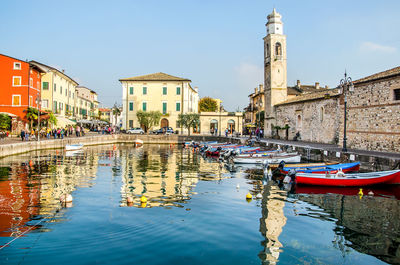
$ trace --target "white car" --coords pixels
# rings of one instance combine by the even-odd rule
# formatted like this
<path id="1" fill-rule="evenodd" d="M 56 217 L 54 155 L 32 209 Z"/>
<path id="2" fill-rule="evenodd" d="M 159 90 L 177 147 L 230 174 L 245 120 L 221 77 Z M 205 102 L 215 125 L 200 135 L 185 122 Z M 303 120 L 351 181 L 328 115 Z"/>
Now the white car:
<path id="1" fill-rule="evenodd" d="M 138 128 L 133 128 L 126 131 L 128 134 L 144 134 L 144 132 L 142 128 L 136 127 Z"/>

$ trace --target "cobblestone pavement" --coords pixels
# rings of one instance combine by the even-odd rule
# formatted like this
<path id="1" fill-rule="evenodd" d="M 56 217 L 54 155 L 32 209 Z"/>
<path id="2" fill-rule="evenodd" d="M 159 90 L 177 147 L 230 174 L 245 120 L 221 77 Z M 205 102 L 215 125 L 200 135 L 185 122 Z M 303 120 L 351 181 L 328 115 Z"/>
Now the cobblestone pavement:
<path id="1" fill-rule="evenodd" d="M 23 142 L 20 137 L 12 136 L 7 137 L 2 139 L 0 139 L 0 145 L 11 144 L 15 143 L 19 143 Z M 102 135 L 95 132 L 89 132 L 84 134 L 86 135 L 81 137 L 92 136 L 98 136 Z M 41 137 L 40 140 L 41 141 L 53 140 L 54 138 L 52 137 L 49 139 Z M 75 134 L 64 138 L 65 139 L 77 138 Z M 29 140 L 30 142 L 35 141 L 37 141 L 37 139 L 34 139 L 30 138 Z"/>

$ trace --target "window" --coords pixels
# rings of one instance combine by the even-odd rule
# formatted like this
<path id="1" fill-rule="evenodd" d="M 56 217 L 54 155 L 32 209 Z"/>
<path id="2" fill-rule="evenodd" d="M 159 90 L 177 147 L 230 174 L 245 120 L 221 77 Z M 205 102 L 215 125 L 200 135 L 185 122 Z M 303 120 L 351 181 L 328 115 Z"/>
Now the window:
<path id="1" fill-rule="evenodd" d="M 167 95 L 167 87 L 163 87 L 163 95 Z"/>
<path id="2" fill-rule="evenodd" d="M 59 110 L 63 110 L 63 103 L 59 102 Z"/>
<path id="3" fill-rule="evenodd" d="M 143 95 L 146 95 L 147 93 L 147 87 L 143 87 Z"/>
<path id="4" fill-rule="evenodd" d="M 395 89 L 393 90 L 394 92 L 394 100 L 400 100 L 400 89 Z"/>
<path id="5" fill-rule="evenodd" d="M 49 82 L 43 82 L 42 86 L 43 88 L 43 90 L 48 90 L 49 88 Z"/>
<path id="6" fill-rule="evenodd" d="M 128 88 L 130 89 L 130 95 L 133 95 L 134 93 L 134 88 L 132 87 Z"/>
<path id="7" fill-rule="evenodd" d="M 14 66 L 13 69 L 16 70 L 21 70 L 21 63 L 17 62 L 14 62 Z"/>
<path id="8" fill-rule="evenodd" d="M 320 122 L 323 122 L 324 118 L 324 107 L 321 107 L 320 110 Z"/>
<path id="9" fill-rule="evenodd" d="M 42 101 L 42 107 L 44 108 L 48 108 L 48 101 L 49 100 L 45 99 L 43 100 Z"/>
<path id="10" fill-rule="evenodd" d="M 147 111 L 147 102 L 143 102 L 142 105 L 142 109 L 143 111 Z"/>
<path id="11" fill-rule="evenodd" d="M 133 111 L 133 102 L 129 102 L 129 111 Z"/>
<path id="12" fill-rule="evenodd" d="M 29 87 L 33 88 L 33 78 L 30 78 L 29 83 Z"/>
<path id="13" fill-rule="evenodd" d="M 41 90 L 40 89 L 40 83 L 41 82 L 37 81 L 37 89 Z"/>
<path id="14" fill-rule="evenodd" d="M 12 95 L 12 105 L 15 106 L 20 106 L 21 104 L 21 95 Z"/>
<path id="15" fill-rule="evenodd" d="M 56 92 L 56 84 L 54 84 L 54 92 Z"/>
<path id="16" fill-rule="evenodd" d="M 57 101 L 53 101 L 53 112 L 57 113 Z"/>
<path id="17" fill-rule="evenodd" d="M 179 95 L 181 94 L 181 90 L 180 87 L 176 87 L 176 94 Z"/>
<path id="18" fill-rule="evenodd" d="M 180 111 L 180 102 L 177 102 L 176 105 L 176 111 Z"/>
<path id="19" fill-rule="evenodd" d="M 21 77 L 19 76 L 14 76 L 13 79 L 13 86 L 21 86 Z"/>
<path id="20" fill-rule="evenodd" d="M 29 106 L 33 106 L 33 97 L 31 96 L 29 96 Z"/>
<path id="21" fill-rule="evenodd" d="M 280 43 L 278 41 L 275 45 L 275 54 L 278 58 L 278 56 L 282 56 L 282 47 Z"/>
<path id="22" fill-rule="evenodd" d="M 129 120 L 129 128 L 133 128 L 133 120 Z"/>
<path id="23" fill-rule="evenodd" d="M 62 94 L 62 86 L 60 86 L 60 94 Z"/>
<path id="24" fill-rule="evenodd" d="M 162 113 L 165 114 L 167 113 L 167 102 L 163 102 L 162 105 L 162 110 L 163 108 Z"/>

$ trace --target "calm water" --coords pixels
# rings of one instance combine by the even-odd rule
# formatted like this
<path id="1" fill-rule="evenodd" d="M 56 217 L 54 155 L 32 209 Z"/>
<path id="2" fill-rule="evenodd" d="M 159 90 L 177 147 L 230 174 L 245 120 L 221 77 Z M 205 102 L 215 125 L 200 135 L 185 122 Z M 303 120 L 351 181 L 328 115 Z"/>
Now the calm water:
<path id="1" fill-rule="evenodd" d="M 373 195 L 367 195 L 370 190 L 364 190 L 365 197 L 359 198 L 357 189 L 321 189 L 301 187 L 289 189 L 278 186 L 276 182 L 262 180 L 261 171 L 242 168 L 221 168 L 217 162 L 205 159 L 189 150 L 183 150 L 176 147 L 153 145 L 138 149 L 123 145 L 86 148 L 83 153 L 67 153 L 60 151 L 45 151 L 0 159 L 0 263 L 6 264 L 217 264 L 365 264 L 400 263 L 400 219 L 399 188 L 372 188 Z M 59 203 L 62 194 L 72 194 L 74 201 L 68 204 Z M 244 199 L 248 192 L 254 195 L 253 200 Z M 147 197 L 148 203 L 139 202 L 142 195 Z M 133 197 L 133 203 L 127 203 L 127 197 Z"/>

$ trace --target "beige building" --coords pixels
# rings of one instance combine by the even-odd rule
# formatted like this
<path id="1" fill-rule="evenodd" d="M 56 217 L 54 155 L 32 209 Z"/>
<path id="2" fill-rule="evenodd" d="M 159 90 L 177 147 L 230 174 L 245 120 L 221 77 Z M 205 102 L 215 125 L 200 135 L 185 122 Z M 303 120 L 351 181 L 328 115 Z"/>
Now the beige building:
<path id="1" fill-rule="evenodd" d="M 217 133 L 217 135 L 224 135 L 227 128 L 230 134 L 235 133 L 242 133 L 243 129 L 243 114 L 240 112 L 227 112 L 200 112 L 200 128 L 195 128 L 194 133 L 207 134 Z"/>
<path id="2" fill-rule="evenodd" d="M 147 111 L 160 111 L 163 115 L 161 119 L 160 124 L 153 129 L 166 126 L 181 130 L 177 125 L 178 115 L 188 113 L 198 113 L 198 104 L 199 98 L 197 88 L 193 88 L 190 84 L 191 80 L 184 78 L 177 77 L 160 72 L 152 74 L 121 79 L 119 80 L 122 85 L 123 94 L 122 129 L 128 129 L 136 127 L 143 127 L 139 123 L 136 115 L 138 110 Z M 183 133 L 187 130 L 183 128 Z"/>
<path id="3" fill-rule="evenodd" d="M 261 83 L 258 87 L 254 88 L 254 92 L 248 96 L 249 98 L 249 103 L 248 107 L 245 108 L 245 126 L 249 128 L 259 126 L 264 123 L 263 117 L 262 113 L 264 112 L 265 102 L 264 104 L 265 97 L 264 92 L 264 88 L 262 84 Z"/>
<path id="4" fill-rule="evenodd" d="M 57 69 L 35 61 L 31 61 L 32 64 L 42 69 L 45 73 L 42 77 L 41 100 L 41 109 L 47 111 L 52 111 L 55 115 L 57 119 L 57 126 L 64 126 L 73 123 L 68 119 L 74 119 L 75 95 L 75 89 L 78 83 L 70 77 L 65 74 L 64 70 L 60 71 Z"/>
<path id="5" fill-rule="evenodd" d="M 98 118 L 98 109 L 99 103 L 97 99 L 97 93 L 94 91 L 86 87 L 82 86 L 77 86 L 76 88 L 75 109 L 75 113 L 77 120 L 94 120 Z"/>

